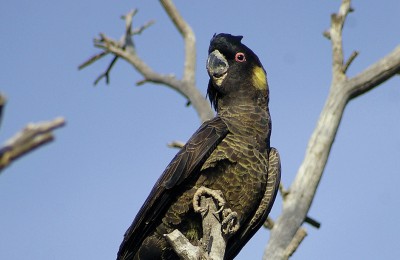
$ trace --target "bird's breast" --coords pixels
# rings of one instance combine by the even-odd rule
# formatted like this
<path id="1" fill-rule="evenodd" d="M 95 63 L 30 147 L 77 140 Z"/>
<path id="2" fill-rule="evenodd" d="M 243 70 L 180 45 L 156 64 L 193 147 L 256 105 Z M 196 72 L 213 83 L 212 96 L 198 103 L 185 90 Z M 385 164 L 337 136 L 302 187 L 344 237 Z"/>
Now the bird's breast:
<path id="1" fill-rule="evenodd" d="M 201 176 L 195 186 L 203 186 L 217 190 L 221 190 L 225 197 L 228 205 L 232 210 L 237 211 L 240 216 L 248 216 L 258 205 L 259 201 L 264 193 L 266 186 L 268 163 L 266 154 L 262 153 L 251 144 L 240 138 L 238 139 L 229 134 L 224 140 L 210 156 L 203 166 Z"/>

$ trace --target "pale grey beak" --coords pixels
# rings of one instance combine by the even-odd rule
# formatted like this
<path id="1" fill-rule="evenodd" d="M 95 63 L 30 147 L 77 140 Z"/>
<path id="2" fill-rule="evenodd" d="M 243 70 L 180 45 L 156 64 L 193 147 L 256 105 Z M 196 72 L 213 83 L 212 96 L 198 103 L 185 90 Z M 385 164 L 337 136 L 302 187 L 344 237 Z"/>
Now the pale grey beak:
<path id="1" fill-rule="evenodd" d="M 226 59 L 218 50 L 215 50 L 209 54 L 207 61 L 207 66 L 206 66 L 209 76 L 213 78 L 214 82 L 222 77 L 225 77 L 229 67 L 228 63 Z"/>

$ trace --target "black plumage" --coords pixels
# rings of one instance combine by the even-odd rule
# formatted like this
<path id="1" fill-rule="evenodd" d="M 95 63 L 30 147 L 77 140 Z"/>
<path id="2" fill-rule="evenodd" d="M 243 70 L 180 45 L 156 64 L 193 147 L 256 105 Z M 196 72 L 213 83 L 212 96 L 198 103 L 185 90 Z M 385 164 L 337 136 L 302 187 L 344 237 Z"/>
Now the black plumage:
<path id="1" fill-rule="evenodd" d="M 194 194 L 198 188 L 203 187 L 221 191 L 226 201 L 226 207 L 237 213 L 240 229 L 228 240 L 225 259 L 233 259 L 241 249 L 260 227 L 268 216 L 276 195 L 280 179 L 280 162 L 278 152 L 270 146 L 271 122 L 268 106 L 269 94 L 265 71 L 256 55 L 241 42 L 242 37 L 228 34 L 218 34 L 213 37 L 210 43 L 207 69 L 210 79 L 207 94 L 217 111 L 216 117 L 202 124 L 173 159 L 159 179 L 130 227 L 126 232 L 118 253 L 118 259 L 179 259 L 162 235 L 178 229 L 195 245 L 202 236 L 202 227 L 200 214 L 194 212 L 192 202 Z"/>

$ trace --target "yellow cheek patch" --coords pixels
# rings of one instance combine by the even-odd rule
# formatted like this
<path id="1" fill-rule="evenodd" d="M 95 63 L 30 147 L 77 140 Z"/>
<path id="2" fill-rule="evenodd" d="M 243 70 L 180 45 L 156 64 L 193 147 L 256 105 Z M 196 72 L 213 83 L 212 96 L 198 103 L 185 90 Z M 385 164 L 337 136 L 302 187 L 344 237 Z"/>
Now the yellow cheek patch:
<path id="1" fill-rule="evenodd" d="M 256 66 L 253 70 L 253 74 L 252 78 L 253 84 L 256 88 L 262 90 L 262 89 L 266 89 L 266 75 L 262 67 Z"/>

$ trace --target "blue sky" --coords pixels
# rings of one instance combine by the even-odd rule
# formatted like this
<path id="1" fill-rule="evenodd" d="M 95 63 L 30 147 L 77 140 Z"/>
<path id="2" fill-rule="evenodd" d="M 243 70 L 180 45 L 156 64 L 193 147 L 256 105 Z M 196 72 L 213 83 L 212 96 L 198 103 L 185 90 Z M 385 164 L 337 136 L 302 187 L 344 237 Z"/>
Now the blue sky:
<path id="1" fill-rule="evenodd" d="M 114 259 L 125 232 L 157 179 L 177 151 L 166 147 L 171 140 L 187 140 L 200 124 L 194 109 L 185 107 L 186 100 L 173 91 L 162 86 L 147 84 L 136 88 L 135 82 L 142 79 L 127 63 L 120 61 L 113 70 L 109 87 L 102 82 L 95 88 L 91 83 L 108 66 L 111 56 L 81 72 L 76 69 L 79 64 L 98 51 L 93 48 L 91 40 L 101 32 L 118 39 L 124 31 L 124 22 L 118 18 L 134 7 L 140 8 L 133 24 L 137 26 L 155 18 L 156 24 L 134 40 L 140 56 L 158 72 L 182 75 L 183 63 L 183 41 L 157 1 L 81 1 L 17 0 L 3 2 L 0 11 L 0 91 L 7 96 L 8 101 L 1 127 L 0 140 L 4 142 L 27 123 L 51 119 L 61 115 L 67 119 L 67 125 L 56 132 L 56 140 L 15 162 L 0 175 L 0 259 Z M 399 259 L 398 242 L 400 212 L 398 190 L 400 167 L 400 76 L 348 103 L 326 169 L 309 215 L 323 223 L 320 230 L 305 225 L 309 234 L 292 259 Z M 208 1 L 177 1 L 176 5 L 195 31 L 197 39 L 197 86 L 205 94 L 208 78 L 204 68 L 209 40 L 214 33 L 223 32 L 244 35 L 243 42 L 257 53 L 267 71 L 271 94 L 270 108 L 273 121 L 272 144 L 281 152 L 283 172 L 282 182 L 286 187 L 291 183 L 304 156 L 305 149 L 328 92 L 331 78 L 331 43 L 322 36 L 322 32 L 329 27 L 330 13 L 338 11 L 339 1 L 264 1 L 238 2 Z M 347 58 L 354 49 L 361 52 L 347 73 L 352 77 L 395 48 L 400 42 L 398 26 L 399 0 L 388 0 L 383 3 L 376 1 L 354 1 L 355 13 L 350 14 L 344 30 L 344 50 Z M 261 229 L 236 259 L 260 259 L 268 237 L 268 231 Z M 271 215 L 275 218 L 282 208 L 279 197 Z"/>

